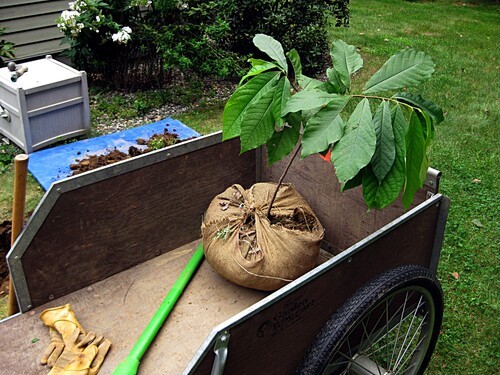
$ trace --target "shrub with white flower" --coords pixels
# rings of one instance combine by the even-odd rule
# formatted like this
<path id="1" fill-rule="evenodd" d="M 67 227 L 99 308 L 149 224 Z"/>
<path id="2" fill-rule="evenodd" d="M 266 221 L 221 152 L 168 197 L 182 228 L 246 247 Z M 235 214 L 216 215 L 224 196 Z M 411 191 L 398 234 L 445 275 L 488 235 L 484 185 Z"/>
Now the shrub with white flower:
<path id="1" fill-rule="evenodd" d="M 127 42 L 131 39 L 130 35 L 132 31 L 130 27 L 126 26 L 121 28 L 121 30 L 114 34 L 112 34 L 112 40 L 120 44 L 127 44 Z"/>
<path id="2" fill-rule="evenodd" d="M 108 4 L 99 0 L 76 0 L 69 3 L 69 10 L 64 10 L 56 21 L 58 27 L 70 41 L 76 42 L 82 33 L 87 31 L 93 33 L 101 35 L 102 42 L 109 38 L 114 42 L 121 44 L 126 44 L 131 38 L 132 31 L 130 27 L 120 25 L 113 20 L 111 15 L 106 15 L 102 10 L 111 8 Z"/>
<path id="3" fill-rule="evenodd" d="M 64 10 L 61 14 L 57 21 L 57 25 L 60 30 L 66 34 L 68 33 L 72 36 L 76 36 L 81 30 L 84 26 L 83 24 L 78 22 L 77 19 L 80 15 L 79 11 L 71 10 Z"/>

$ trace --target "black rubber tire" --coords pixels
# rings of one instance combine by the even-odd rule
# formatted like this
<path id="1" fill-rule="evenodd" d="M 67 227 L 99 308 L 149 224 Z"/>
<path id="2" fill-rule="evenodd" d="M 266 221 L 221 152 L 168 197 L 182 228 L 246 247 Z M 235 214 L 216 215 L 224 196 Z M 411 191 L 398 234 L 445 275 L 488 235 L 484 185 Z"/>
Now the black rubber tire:
<path id="1" fill-rule="evenodd" d="M 406 292 L 406 299 L 413 298 L 413 291 L 424 294 L 428 303 L 421 305 L 419 299 L 418 312 L 423 306 L 431 311 L 432 320 L 429 325 L 427 320 L 423 326 L 426 331 L 425 349 L 414 350 L 418 355 L 418 359 L 413 359 L 417 357 L 410 354 L 410 362 L 417 361 L 413 368 L 404 374 L 422 374 L 427 366 L 434 350 L 439 334 L 443 313 L 443 295 L 438 280 L 424 268 L 419 266 L 408 265 L 392 269 L 377 277 L 360 289 L 335 313 L 331 317 L 312 344 L 297 370 L 297 374 L 306 375 L 324 374 L 327 366 L 337 363 L 335 358 L 341 358 L 341 352 L 349 345 L 350 358 L 356 358 L 356 354 L 352 355 L 351 349 L 355 346 L 358 337 L 354 337 L 354 344 L 349 341 L 357 328 L 358 335 L 362 326 L 365 331 L 361 335 L 361 342 L 365 332 L 369 336 L 365 325 L 371 317 L 371 312 L 387 311 L 399 294 Z M 388 328 L 391 323 L 393 327 L 403 324 L 403 318 L 396 322 L 400 309 L 406 309 L 406 301 L 404 307 L 399 307 L 390 320 L 392 322 L 379 326 L 385 328 L 384 332 L 378 325 L 381 318 L 375 323 L 370 335 L 377 329 L 378 335 L 392 329 Z M 344 370 L 335 370 L 334 374 L 349 374 L 347 363 Z M 376 339 L 365 340 L 370 343 L 382 340 Z M 416 308 L 413 312 L 415 317 L 418 313 Z M 411 298 L 408 291 L 412 291 Z M 424 319 L 429 319 L 426 314 Z M 399 298 L 395 304 L 400 302 Z M 425 351 L 424 355 L 419 353 Z M 365 318 L 366 322 L 361 323 Z M 398 341 L 397 336 L 394 342 Z M 386 305 L 381 305 L 382 301 Z M 389 298 L 393 298 L 388 302 Z"/>

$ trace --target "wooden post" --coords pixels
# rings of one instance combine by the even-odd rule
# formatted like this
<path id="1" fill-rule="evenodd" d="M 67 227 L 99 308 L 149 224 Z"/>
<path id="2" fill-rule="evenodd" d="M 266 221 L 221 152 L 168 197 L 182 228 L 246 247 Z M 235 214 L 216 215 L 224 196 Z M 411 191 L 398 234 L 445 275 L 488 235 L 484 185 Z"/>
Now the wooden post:
<path id="1" fill-rule="evenodd" d="M 12 220 L 11 243 L 11 247 L 12 247 L 23 228 L 24 220 L 24 215 L 26 195 L 27 169 L 29 156 L 25 154 L 20 154 L 15 157 L 14 162 L 14 186 L 13 199 Z M 8 315 L 11 316 L 19 311 L 17 301 L 12 282 L 12 277 L 9 277 Z"/>

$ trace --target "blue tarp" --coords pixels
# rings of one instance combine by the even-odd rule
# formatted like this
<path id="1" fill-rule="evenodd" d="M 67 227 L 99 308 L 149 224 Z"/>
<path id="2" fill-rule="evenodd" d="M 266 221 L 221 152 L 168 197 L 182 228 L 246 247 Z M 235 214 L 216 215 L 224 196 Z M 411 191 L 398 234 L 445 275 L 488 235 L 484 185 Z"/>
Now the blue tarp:
<path id="1" fill-rule="evenodd" d="M 154 134 L 163 133 L 166 128 L 168 132 L 177 134 L 181 140 L 199 136 L 200 134 L 176 120 L 168 118 L 157 122 L 107 135 L 66 144 L 38 151 L 30 154 L 28 169 L 45 190 L 49 189 L 52 183 L 71 176 L 72 172 L 68 165 L 77 163 L 76 159 L 81 160 L 87 156 L 105 154 L 114 149 L 127 153 L 130 146 L 141 148 L 135 141 L 140 138 L 147 140 Z"/>

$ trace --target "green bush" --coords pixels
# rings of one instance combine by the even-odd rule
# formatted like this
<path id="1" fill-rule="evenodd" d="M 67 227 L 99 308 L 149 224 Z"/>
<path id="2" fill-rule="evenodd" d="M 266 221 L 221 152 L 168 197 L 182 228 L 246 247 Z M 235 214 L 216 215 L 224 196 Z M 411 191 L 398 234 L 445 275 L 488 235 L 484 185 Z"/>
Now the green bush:
<path id="1" fill-rule="evenodd" d="M 131 0 L 76 0 L 70 4 L 70 9 L 63 12 L 57 22 L 71 48 L 67 53 L 77 68 L 87 71 L 89 78 L 119 88 L 131 90 L 148 87 L 159 87 L 172 76 L 171 72 L 189 71 L 190 75 L 208 75 L 220 77 L 239 76 L 245 65 L 244 60 L 258 51 L 249 49 L 249 42 L 256 33 L 266 33 L 282 40 L 285 47 L 295 46 L 301 54 L 305 72 L 315 72 L 322 68 L 321 54 L 326 48 L 326 30 L 332 16 L 337 25 L 345 25 L 348 21 L 347 0 L 296 0 L 292 1 L 264 0 L 257 2 L 246 0 Z"/>
<path id="2" fill-rule="evenodd" d="M 9 42 L 2 38 L 4 34 L 5 30 L 5 28 L 0 28 L 0 67 L 3 67 L 5 64 L 4 60 L 5 58 L 9 59 L 13 59 L 15 57 L 14 50 L 14 44 L 10 42 Z"/>
<path id="3" fill-rule="evenodd" d="M 175 69 L 190 70 L 202 75 L 212 75 L 220 77 L 234 76 L 239 73 L 242 61 L 241 57 L 226 48 L 223 42 L 231 32 L 227 18 L 227 12 L 223 4 L 210 1 L 190 1 L 183 3 L 176 1 L 158 0 L 153 3 L 154 11 L 146 13 L 144 19 L 147 31 L 153 38 L 166 69 Z"/>
<path id="4" fill-rule="evenodd" d="M 240 57 L 230 51 L 222 49 L 219 42 L 220 36 L 230 32 L 228 26 L 221 18 L 210 18 L 212 24 L 205 23 L 207 11 L 211 2 L 193 8 L 189 4 L 168 0 L 108 0 L 108 3 L 98 0 L 77 0 L 70 4 L 70 9 L 63 12 L 57 21 L 59 28 L 65 35 L 65 40 L 72 47 L 66 53 L 76 67 L 86 71 L 94 84 L 101 82 L 116 88 L 132 90 L 143 88 L 160 87 L 169 78 L 171 72 L 179 70 L 189 70 L 198 74 L 224 77 L 238 74 Z"/>
<path id="5" fill-rule="evenodd" d="M 348 0 L 296 0 L 292 1 L 266 0 L 255 1 L 251 0 L 218 0 L 218 2 L 227 4 L 230 14 L 228 15 L 231 32 L 228 43 L 233 51 L 243 54 L 254 53 L 258 51 L 253 48 L 252 39 L 256 34 L 261 33 L 269 35 L 281 41 L 285 49 L 295 48 L 301 54 L 304 73 L 316 73 L 322 69 L 325 59 L 319 59 L 328 48 L 327 43 L 327 27 L 333 18 L 336 26 L 347 25 L 349 20 L 348 5 Z"/>
<path id="6" fill-rule="evenodd" d="M 0 141 L 0 173 L 4 172 L 7 168 L 9 165 L 13 164 L 15 156 L 23 152 L 17 146 L 13 144 L 6 144 Z"/>

